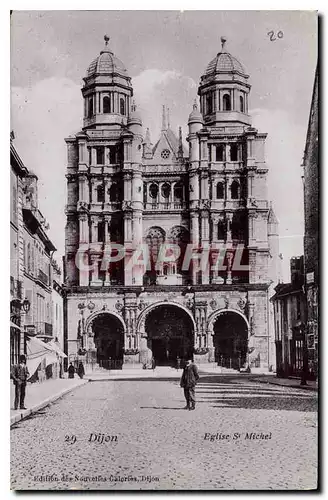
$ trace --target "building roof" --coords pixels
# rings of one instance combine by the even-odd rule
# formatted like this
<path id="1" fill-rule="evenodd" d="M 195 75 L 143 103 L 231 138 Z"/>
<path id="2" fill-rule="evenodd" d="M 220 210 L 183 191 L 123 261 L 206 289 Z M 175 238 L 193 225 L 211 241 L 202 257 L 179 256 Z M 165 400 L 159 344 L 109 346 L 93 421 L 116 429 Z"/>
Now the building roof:
<path id="1" fill-rule="evenodd" d="M 97 74 L 101 74 L 106 75 L 115 73 L 126 77 L 128 76 L 127 71 L 122 61 L 114 55 L 110 48 L 106 44 L 104 48 L 100 53 L 98 57 L 92 61 L 87 70 L 86 78 L 88 78 Z"/>
<path id="2" fill-rule="evenodd" d="M 283 297 L 289 295 L 297 293 L 303 293 L 303 291 L 302 286 L 298 283 L 279 283 L 274 289 L 276 293 L 271 297 L 270 301 L 273 301 Z"/>
<path id="3" fill-rule="evenodd" d="M 248 77 L 244 68 L 240 62 L 228 52 L 220 51 L 216 56 L 208 65 L 205 72 L 205 75 L 209 75 L 217 73 L 238 73 L 244 76 L 244 77 Z"/>

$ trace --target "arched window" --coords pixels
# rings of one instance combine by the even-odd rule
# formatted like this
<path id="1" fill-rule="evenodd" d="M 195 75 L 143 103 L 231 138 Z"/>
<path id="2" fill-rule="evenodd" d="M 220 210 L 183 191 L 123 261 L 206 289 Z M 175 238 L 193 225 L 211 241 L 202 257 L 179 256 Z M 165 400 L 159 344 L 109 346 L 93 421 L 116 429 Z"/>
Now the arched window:
<path id="1" fill-rule="evenodd" d="M 109 160 L 110 164 L 116 164 L 117 162 L 117 150 L 115 146 L 110 146 L 109 149 Z"/>
<path id="2" fill-rule="evenodd" d="M 222 182 L 218 182 L 217 186 L 216 187 L 216 198 L 219 199 L 224 199 L 224 184 Z"/>
<path id="3" fill-rule="evenodd" d="M 150 185 L 149 190 L 149 194 L 152 199 L 156 199 L 158 195 L 158 188 L 157 184 L 154 184 L 154 183 Z"/>
<path id="4" fill-rule="evenodd" d="M 169 183 L 164 183 L 162 186 L 161 191 L 162 197 L 166 199 L 167 200 L 170 196 L 171 191 L 171 187 Z"/>
<path id="5" fill-rule="evenodd" d="M 225 146 L 224 144 L 220 144 L 216 146 L 216 161 L 225 161 Z"/>
<path id="6" fill-rule="evenodd" d="M 30 272 L 31 270 L 31 247 L 30 243 L 28 243 L 27 248 L 27 271 Z"/>
<path id="7" fill-rule="evenodd" d="M 105 194 L 103 185 L 98 185 L 97 188 L 97 202 L 99 202 L 103 203 L 105 200 Z"/>
<path id="8" fill-rule="evenodd" d="M 225 240 L 226 238 L 226 224 L 224 220 L 220 220 L 218 223 L 217 236 L 218 240 Z"/>
<path id="9" fill-rule="evenodd" d="M 143 185 L 143 202 L 146 203 L 147 203 L 147 194 L 148 196 L 147 189 L 147 183 L 144 182 Z"/>
<path id="10" fill-rule="evenodd" d="M 183 268 L 183 262 L 186 249 L 188 243 L 190 239 L 190 235 L 188 230 L 181 226 L 174 226 L 171 230 L 169 234 L 168 240 L 170 244 L 177 245 L 180 247 L 180 254 L 175 261 L 176 267 L 176 272 L 179 274 L 186 274 L 189 272 Z"/>
<path id="11" fill-rule="evenodd" d="M 231 161 L 238 161 L 238 145 L 235 143 L 234 143 L 230 145 L 230 157 Z"/>
<path id="12" fill-rule="evenodd" d="M 207 114 L 212 114 L 213 112 L 213 95 L 211 92 L 206 95 L 206 102 Z"/>
<path id="13" fill-rule="evenodd" d="M 238 182 L 234 180 L 231 185 L 230 189 L 231 193 L 231 199 L 238 199 L 239 197 L 240 187 Z"/>
<path id="14" fill-rule="evenodd" d="M 94 114 L 93 109 L 93 97 L 90 97 L 88 101 L 88 116 L 90 119 L 93 115 Z"/>
<path id="15" fill-rule="evenodd" d="M 111 113 L 111 105 L 110 98 L 107 96 L 106 95 L 103 99 L 103 113 Z"/>
<path id="16" fill-rule="evenodd" d="M 117 185 L 118 184 L 114 183 L 110 186 L 109 192 L 110 200 L 111 202 L 115 202 L 118 201 L 118 190 Z"/>
<path id="17" fill-rule="evenodd" d="M 150 227 L 145 239 L 149 249 L 149 253 L 150 265 L 151 269 L 147 271 L 145 277 L 149 284 L 156 284 L 156 276 L 160 271 L 156 265 L 161 245 L 165 242 L 165 232 L 162 228 L 158 227 Z"/>
<path id="18" fill-rule="evenodd" d="M 104 221 L 100 221 L 98 224 L 97 230 L 98 236 L 98 242 L 104 242 L 105 236 L 105 223 Z"/>
<path id="19" fill-rule="evenodd" d="M 96 155 L 97 165 L 103 165 L 104 163 L 104 147 L 100 146 L 96 147 Z"/>
<path id="20" fill-rule="evenodd" d="M 120 98 L 120 113 L 121 115 L 125 115 L 125 103 L 123 98 Z"/>
<path id="21" fill-rule="evenodd" d="M 230 111 L 231 109 L 231 99 L 229 94 L 225 94 L 223 97 L 223 111 Z"/>
<path id="22" fill-rule="evenodd" d="M 174 201 L 177 202 L 181 202 L 183 199 L 183 187 L 182 183 L 179 182 L 175 184 L 174 189 Z"/>
<path id="23" fill-rule="evenodd" d="M 243 114 L 245 111 L 244 104 L 244 100 L 243 96 L 240 96 L 240 110 Z"/>

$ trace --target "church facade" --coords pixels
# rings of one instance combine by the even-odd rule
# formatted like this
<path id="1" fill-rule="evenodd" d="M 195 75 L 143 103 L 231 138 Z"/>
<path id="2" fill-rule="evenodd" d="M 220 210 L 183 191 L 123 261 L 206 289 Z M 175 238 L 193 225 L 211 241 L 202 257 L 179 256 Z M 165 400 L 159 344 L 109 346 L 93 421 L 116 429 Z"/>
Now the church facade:
<path id="1" fill-rule="evenodd" d="M 105 36 L 105 45 L 99 56 L 88 67 L 82 90 L 84 105 L 83 127 L 77 135 L 65 139 L 68 149 L 65 268 L 66 314 L 66 350 L 69 356 L 80 355 L 104 366 L 107 360 L 115 360 L 116 367 L 142 366 L 153 358 L 157 365 L 174 365 L 177 359 L 193 358 L 198 365 L 214 363 L 227 368 L 266 371 L 274 364 L 274 333 L 269 302 L 270 293 L 278 278 L 278 223 L 267 197 L 267 168 L 264 151 L 266 135 L 252 127 L 248 101 L 251 87 L 245 70 L 239 61 L 224 49 L 224 38 L 221 50 L 208 65 L 200 80 L 197 96 L 188 119 L 188 151 L 183 142 L 181 128 L 177 134 L 172 130 L 164 106 L 160 138 L 152 145 L 149 129 L 143 132 L 142 119 L 133 100 L 133 85 L 124 65 L 112 52 Z"/>

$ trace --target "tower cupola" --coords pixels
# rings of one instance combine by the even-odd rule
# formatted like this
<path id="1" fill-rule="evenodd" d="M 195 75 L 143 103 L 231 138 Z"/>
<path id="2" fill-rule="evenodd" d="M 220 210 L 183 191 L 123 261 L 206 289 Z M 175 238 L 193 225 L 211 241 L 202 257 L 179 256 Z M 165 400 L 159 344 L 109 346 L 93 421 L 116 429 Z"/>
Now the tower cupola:
<path id="1" fill-rule="evenodd" d="M 121 60 L 115 56 L 108 44 L 110 38 L 106 35 L 104 36 L 105 46 L 97 58 L 92 61 L 87 70 L 86 75 L 83 79 L 84 83 L 82 90 L 82 94 L 84 98 L 84 114 L 83 129 L 108 127 L 108 125 L 116 127 L 126 125 L 130 112 L 131 99 L 133 95 L 131 80 L 125 67 Z"/>
<path id="2" fill-rule="evenodd" d="M 251 87 L 248 81 L 249 76 L 240 62 L 233 56 L 225 50 L 226 38 L 221 36 L 221 50 L 208 65 L 204 73 L 201 77 L 198 93 L 200 97 L 201 108 L 201 112 L 204 118 L 205 125 L 240 123 L 247 125 L 251 124 L 250 116 L 248 114 L 248 96 Z"/>
<path id="3" fill-rule="evenodd" d="M 134 101 L 131 107 L 131 110 L 127 123 L 129 130 L 135 134 L 142 134 L 142 121 L 141 116 L 137 109 L 135 102 Z"/>

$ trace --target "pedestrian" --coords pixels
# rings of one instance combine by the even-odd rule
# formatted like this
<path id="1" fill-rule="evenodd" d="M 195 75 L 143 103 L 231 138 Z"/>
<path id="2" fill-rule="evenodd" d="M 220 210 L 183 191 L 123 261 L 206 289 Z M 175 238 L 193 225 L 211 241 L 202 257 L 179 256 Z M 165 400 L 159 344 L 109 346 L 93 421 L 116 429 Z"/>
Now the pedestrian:
<path id="1" fill-rule="evenodd" d="M 180 383 L 180 387 L 184 388 L 184 393 L 186 401 L 186 405 L 184 409 L 193 410 L 195 409 L 195 402 L 196 404 L 195 395 L 195 387 L 199 378 L 197 366 L 193 363 L 191 359 L 188 359 L 184 368 Z"/>
<path id="2" fill-rule="evenodd" d="M 15 396 L 14 409 L 17 410 L 19 405 L 21 409 L 28 409 L 24 405 L 26 390 L 26 386 L 27 380 L 30 376 L 28 369 L 26 365 L 26 356 L 22 354 L 19 358 L 19 364 L 14 365 L 12 369 L 11 376 L 13 380 L 15 387 Z"/>
<path id="3" fill-rule="evenodd" d="M 151 366 L 153 371 L 155 370 L 156 366 L 156 362 L 154 357 L 152 357 L 151 362 Z"/>
<path id="4" fill-rule="evenodd" d="M 75 369 L 72 362 L 70 362 L 70 364 L 68 368 L 68 378 L 74 378 L 75 370 Z"/>
<path id="5" fill-rule="evenodd" d="M 177 370 L 181 369 L 180 368 L 180 358 L 178 355 L 177 360 Z"/>
<path id="6" fill-rule="evenodd" d="M 77 371 L 78 375 L 82 380 L 85 373 L 84 367 L 82 362 L 80 360 Z"/>

